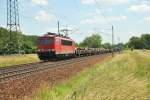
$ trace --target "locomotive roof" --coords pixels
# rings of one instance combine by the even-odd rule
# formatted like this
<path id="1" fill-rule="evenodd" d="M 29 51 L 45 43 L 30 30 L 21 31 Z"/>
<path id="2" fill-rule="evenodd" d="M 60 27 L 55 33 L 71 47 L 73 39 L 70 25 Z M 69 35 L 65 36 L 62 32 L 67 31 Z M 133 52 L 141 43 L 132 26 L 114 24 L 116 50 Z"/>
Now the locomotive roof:
<path id="1" fill-rule="evenodd" d="M 56 34 L 47 34 L 43 36 L 39 36 L 39 38 L 40 38 L 44 37 L 42 38 L 47 37 L 55 37 L 60 38 L 66 40 L 75 41 L 69 37 Z"/>

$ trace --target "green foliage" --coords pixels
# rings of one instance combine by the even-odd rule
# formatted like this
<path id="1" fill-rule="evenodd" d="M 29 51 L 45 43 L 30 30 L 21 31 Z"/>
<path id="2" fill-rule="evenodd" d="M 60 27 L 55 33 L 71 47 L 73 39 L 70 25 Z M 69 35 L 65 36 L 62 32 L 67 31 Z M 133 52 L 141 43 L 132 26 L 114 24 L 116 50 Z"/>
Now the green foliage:
<path id="1" fill-rule="evenodd" d="M 149 60 L 150 52 L 148 51 L 144 52 L 140 51 L 136 51 L 132 52 L 127 51 L 123 53 L 118 55 L 118 54 L 114 57 L 110 59 L 106 60 L 102 63 L 97 65 L 97 66 L 87 69 L 70 79 L 53 87 L 47 86 L 41 89 L 36 93 L 34 95 L 31 99 L 36 100 L 133 100 L 137 99 L 142 100 L 144 99 L 149 100 L 150 95 L 149 91 L 150 87 L 149 80 L 150 71 L 149 64 L 150 64 Z"/>
<path id="2" fill-rule="evenodd" d="M 35 53 L 36 51 L 36 50 L 37 36 L 25 36 L 24 34 L 24 44 L 23 42 L 24 45 L 23 46 L 25 53 Z"/>
<path id="3" fill-rule="evenodd" d="M 124 49 L 124 44 L 123 43 L 119 43 L 112 46 L 112 44 L 108 43 L 104 43 L 103 45 L 102 43 L 102 48 L 109 49 L 111 49 L 113 46 L 113 48 L 117 48 Z"/>
<path id="4" fill-rule="evenodd" d="M 121 49 L 125 49 L 125 45 L 123 43 L 119 43 L 114 47 L 117 47 Z"/>
<path id="5" fill-rule="evenodd" d="M 102 39 L 101 36 L 98 34 L 94 34 L 91 36 L 87 37 L 83 40 L 84 41 L 80 43 L 79 46 L 82 47 L 96 48 L 102 47 L 101 46 Z"/>
<path id="6" fill-rule="evenodd" d="M 28 36 L 21 34 L 23 33 L 13 32 L 11 34 L 11 42 L 10 39 L 10 35 L 9 31 L 4 28 L 1 28 L 0 26 L 0 54 L 15 54 L 19 53 L 19 51 L 22 53 L 35 53 L 36 51 L 36 44 L 37 36 Z"/>
<path id="7" fill-rule="evenodd" d="M 79 44 L 77 43 L 74 44 L 76 45 L 74 46 L 79 47 Z"/>
<path id="8" fill-rule="evenodd" d="M 128 43 L 129 48 L 134 47 L 132 48 L 139 49 L 143 49 L 144 46 L 142 40 L 138 37 L 132 37 L 129 41 L 129 45 Z"/>
<path id="9" fill-rule="evenodd" d="M 109 43 L 105 43 L 101 46 L 106 49 L 111 49 L 112 47 L 113 46 Z"/>
<path id="10" fill-rule="evenodd" d="M 141 37 L 141 39 L 144 44 L 144 48 L 146 49 L 150 49 L 150 34 L 143 34 Z"/>
<path id="11" fill-rule="evenodd" d="M 150 49 L 150 34 L 144 34 L 140 37 L 134 37 L 130 38 L 129 43 L 128 41 L 128 46 L 129 48 L 140 49 Z"/>

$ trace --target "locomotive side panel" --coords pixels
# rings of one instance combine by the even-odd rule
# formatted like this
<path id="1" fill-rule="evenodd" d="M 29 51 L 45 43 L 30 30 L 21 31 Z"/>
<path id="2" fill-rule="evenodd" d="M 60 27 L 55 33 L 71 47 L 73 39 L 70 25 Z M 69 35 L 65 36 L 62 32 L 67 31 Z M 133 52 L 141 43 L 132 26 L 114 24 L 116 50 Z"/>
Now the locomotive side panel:
<path id="1" fill-rule="evenodd" d="M 55 54 L 60 54 L 61 52 L 61 39 L 59 37 L 55 37 Z"/>
<path id="2" fill-rule="evenodd" d="M 74 54 L 75 53 L 75 49 L 74 42 L 71 40 L 65 39 L 61 39 L 61 54 Z"/>

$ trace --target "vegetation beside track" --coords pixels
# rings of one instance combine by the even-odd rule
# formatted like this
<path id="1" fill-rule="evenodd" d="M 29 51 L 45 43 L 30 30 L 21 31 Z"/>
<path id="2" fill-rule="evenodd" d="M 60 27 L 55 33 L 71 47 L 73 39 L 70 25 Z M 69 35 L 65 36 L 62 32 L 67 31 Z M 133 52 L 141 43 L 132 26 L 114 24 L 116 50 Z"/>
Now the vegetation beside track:
<path id="1" fill-rule="evenodd" d="M 21 64 L 32 63 L 40 61 L 39 60 L 36 54 L 27 54 L 23 55 L 14 55 L 4 56 L 0 56 L 0 67 L 4 67 L 9 66 Z"/>
<path id="2" fill-rule="evenodd" d="M 61 84 L 57 85 L 52 88 L 48 87 L 47 85 L 43 88 L 38 91 L 38 93 L 34 94 L 33 98 L 31 99 L 36 100 L 95 100 L 99 99 L 106 100 L 136 100 L 134 99 L 141 100 L 148 100 L 150 97 L 150 51 L 144 51 L 146 52 L 141 51 L 137 51 L 129 52 L 131 51 L 127 51 L 122 54 L 120 54 L 116 55 L 113 59 L 107 60 L 106 60 L 101 64 L 96 65 L 94 68 L 90 68 L 86 70 L 85 70 L 78 75 L 69 80 L 68 81 Z"/>

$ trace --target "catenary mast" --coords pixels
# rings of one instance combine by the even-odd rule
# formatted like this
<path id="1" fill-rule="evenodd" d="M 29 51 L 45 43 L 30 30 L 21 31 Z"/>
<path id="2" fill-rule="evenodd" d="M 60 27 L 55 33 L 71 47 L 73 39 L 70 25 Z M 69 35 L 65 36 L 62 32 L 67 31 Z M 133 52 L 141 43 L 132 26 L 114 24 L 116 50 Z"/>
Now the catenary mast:
<path id="1" fill-rule="evenodd" d="M 19 13 L 18 0 L 7 0 L 7 28 L 9 31 L 9 41 L 7 47 L 8 53 L 14 53 L 13 48 L 16 47 L 17 51 L 15 52 L 20 53 L 21 45 L 21 41 L 20 36 L 22 36 L 18 34 L 20 34 L 20 30 L 19 17 Z M 16 37 L 17 40 L 15 44 L 17 45 L 14 45 L 14 37 L 15 35 L 13 35 L 15 31 L 16 33 Z"/>

